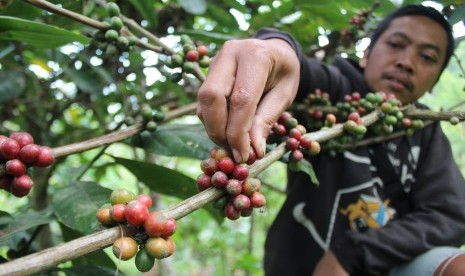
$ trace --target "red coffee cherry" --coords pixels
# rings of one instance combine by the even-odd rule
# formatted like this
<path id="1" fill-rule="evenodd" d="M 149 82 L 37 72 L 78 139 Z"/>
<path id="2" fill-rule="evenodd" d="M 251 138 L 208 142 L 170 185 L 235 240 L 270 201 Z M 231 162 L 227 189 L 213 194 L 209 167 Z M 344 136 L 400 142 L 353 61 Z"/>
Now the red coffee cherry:
<path id="1" fill-rule="evenodd" d="M 13 178 L 13 179 L 10 185 L 10 191 L 14 196 L 19 197 L 23 197 L 30 193 L 33 183 L 31 179 L 27 174 L 23 174 L 23 175 Z"/>
<path id="2" fill-rule="evenodd" d="M 3 158 L 8 159 L 13 159 L 17 157 L 20 151 L 20 147 L 18 142 L 15 140 L 11 138 L 6 138 L 0 146 L 0 154 Z"/>
<path id="3" fill-rule="evenodd" d="M 242 189 L 242 182 L 234 178 L 230 178 L 232 179 L 229 179 L 227 184 L 226 184 L 225 188 L 228 194 L 232 196 L 235 196 L 241 193 Z"/>
<path id="4" fill-rule="evenodd" d="M 26 132 L 13 132 L 9 137 L 17 141 L 21 148 L 27 145 L 35 143 L 33 138 L 32 135 Z"/>
<path id="5" fill-rule="evenodd" d="M 8 161 L 7 161 L 5 166 L 6 170 L 7 173 L 14 176 L 20 176 L 26 173 L 26 168 L 25 164 L 18 159 L 12 159 Z"/>
<path id="6" fill-rule="evenodd" d="M 202 160 L 200 164 L 201 170 L 206 174 L 212 176 L 215 172 L 219 170 L 219 167 L 218 160 L 211 158 L 207 158 L 209 159 Z"/>
<path id="7" fill-rule="evenodd" d="M 237 220 L 239 217 L 240 219 L 241 214 L 239 210 L 235 209 L 234 204 L 233 206 L 232 202 L 228 202 L 225 207 L 224 209 L 224 213 L 227 218 L 231 220 Z"/>
<path id="8" fill-rule="evenodd" d="M 175 233 L 177 225 L 176 220 L 175 220 L 172 218 L 167 218 L 165 224 L 165 230 L 163 234 L 160 236 L 166 239 Z"/>
<path id="9" fill-rule="evenodd" d="M 290 150 L 294 150 L 298 149 L 299 144 L 299 140 L 298 140 L 294 138 L 288 138 L 286 142 L 286 147 Z"/>
<path id="10" fill-rule="evenodd" d="M 302 134 L 300 130 L 296 128 L 291 128 L 293 129 L 290 129 L 289 133 L 289 137 L 292 138 L 297 139 L 295 140 L 300 140 L 302 136 Z"/>
<path id="11" fill-rule="evenodd" d="M 257 178 L 249 178 L 242 183 L 242 194 L 244 194 L 250 197 L 254 192 L 256 192 L 260 191 L 261 185 L 261 183 L 259 179 Z"/>
<path id="12" fill-rule="evenodd" d="M 251 165 L 256 161 L 257 157 L 257 155 L 254 148 L 252 147 L 250 147 L 249 154 L 249 156 L 246 162 L 247 165 Z"/>
<path id="13" fill-rule="evenodd" d="M 40 148 L 40 152 L 37 158 L 33 164 L 34 166 L 41 167 L 46 167 L 50 165 L 54 162 L 54 157 L 52 152 L 50 148 L 46 146 L 41 146 Z"/>
<path id="14" fill-rule="evenodd" d="M 235 164 L 234 160 L 232 158 L 228 157 L 223 157 L 223 158 L 219 160 L 219 169 L 223 172 L 227 174 L 231 174 L 233 171 Z"/>
<path id="15" fill-rule="evenodd" d="M 232 203 L 235 209 L 239 211 L 241 211 L 245 209 L 248 209 L 251 205 L 251 201 L 249 197 L 243 194 L 239 194 L 232 199 Z"/>
<path id="16" fill-rule="evenodd" d="M 145 231 L 149 237 L 155 237 L 160 236 L 169 232 L 169 229 L 167 229 L 167 219 L 162 213 L 158 212 L 154 212 L 150 213 L 144 224 L 144 227 Z"/>
<path id="17" fill-rule="evenodd" d="M 131 225 L 136 226 L 134 227 L 142 226 L 148 218 L 149 214 L 148 208 L 142 203 L 136 200 L 132 200 L 134 201 L 129 202 L 127 206 L 126 207 L 125 214 L 125 218 L 127 222 Z"/>
<path id="18" fill-rule="evenodd" d="M 105 226 L 112 226 L 116 224 L 116 223 L 112 218 L 110 212 L 111 205 L 109 204 L 104 204 L 98 209 L 96 217 L 99 222 L 100 223 Z"/>
<path id="19" fill-rule="evenodd" d="M 206 174 L 202 174 L 198 176 L 196 181 L 198 190 L 201 191 L 205 190 L 211 187 L 211 176 Z"/>
<path id="20" fill-rule="evenodd" d="M 199 52 L 198 54 L 197 50 L 189 50 L 186 54 L 186 60 L 193 62 L 197 61 L 199 57 Z"/>
<path id="21" fill-rule="evenodd" d="M 116 222 L 121 223 L 126 222 L 125 216 L 126 206 L 125 204 L 117 204 L 110 207 L 110 215 L 112 219 Z"/>
<path id="22" fill-rule="evenodd" d="M 19 153 L 18 158 L 19 159 L 23 162 L 27 164 L 31 164 L 35 162 L 37 159 L 40 153 L 40 146 L 36 144 L 28 144 L 21 148 Z"/>
<path id="23" fill-rule="evenodd" d="M 250 196 L 251 206 L 255 208 L 259 208 L 265 205 L 266 204 L 266 200 L 264 195 L 259 192 L 255 192 Z"/>
<path id="24" fill-rule="evenodd" d="M 214 173 L 211 179 L 211 183 L 213 187 L 220 188 L 225 187 L 228 183 L 229 178 L 228 177 L 225 173 L 221 171 L 218 171 Z"/>
<path id="25" fill-rule="evenodd" d="M 198 45 L 196 49 L 198 53 L 199 57 L 200 58 L 201 58 L 207 55 L 208 53 L 208 47 L 204 45 Z"/>
<path id="26" fill-rule="evenodd" d="M 239 164 L 235 166 L 233 172 L 233 178 L 234 178 L 240 181 L 247 179 L 249 172 L 248 168 L 242 165 Z"/>
<path id="27" fill-rule="evenodd" d="M 136 200 L 142 203 L 149 209 L 150 209 L 153 203 L 153 201 L 151 197 L 149 195 L 145 194 L 139 194 L 136 198 Z"/>

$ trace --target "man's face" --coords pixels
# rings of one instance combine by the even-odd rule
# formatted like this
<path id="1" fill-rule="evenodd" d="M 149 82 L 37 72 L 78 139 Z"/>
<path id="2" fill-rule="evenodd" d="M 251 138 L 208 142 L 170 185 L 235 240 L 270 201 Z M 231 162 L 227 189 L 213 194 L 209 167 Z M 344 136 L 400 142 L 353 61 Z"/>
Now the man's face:
<path id="1" fill-rule="evenodd" d="M 426 92 L 431 90 L 438 78 L 445 60 L 447 44 L 447 38 L 445 30 L 436 22 L 424 16 L 403 16 L 393 20 L 390 25 L 381 35 L 372 49 L 366 51 L 364 56 L 360 61 L 360 65 L 364 70 L 364 76 L 369 88 L 375 92 L 380 91 L 395 94 L 400 101 L 405 104 L 414 102 Z"/>

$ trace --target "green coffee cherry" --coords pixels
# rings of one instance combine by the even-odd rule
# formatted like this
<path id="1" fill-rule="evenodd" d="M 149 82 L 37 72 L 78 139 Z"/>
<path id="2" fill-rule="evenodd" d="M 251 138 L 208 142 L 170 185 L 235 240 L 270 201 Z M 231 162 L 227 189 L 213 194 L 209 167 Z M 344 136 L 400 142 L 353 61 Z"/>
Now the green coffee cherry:
<path id="1" fill-rule="evenodd" d="M 117 40 L 117 44 L 120 49 L 123 50 L 127 49 L 129 45 L 129 39 L 128 41 L 127 37 L 123 36 L 119 36 Z"/>
<path id="2" fill-rule="evenodd" d="M 120 14 L 120 10 L 119 6 L 115 3 L 113 2 L 109 2 L 111 3 L 107 3 L 106 8 L 107 15 L 111 17 L 115 16 L 119 16 Z"/>
<path id="3" fill-rule="evenodd" d="M 461 120 L 457 117 L 455 116 L 451 116 L 453 117 L 450 117 L 449 122 L 453 125 L 457 125 L 460 121 Z"/>
<path id="4" fill-rule="evenodd" d="M 115 30 L 118 31 L 122 28 L 123 24 L 123 23 L 120 17 L 116 16 L 113 16 L 110 20 L 110 28 Z"/>
<path id="5" fill-rule="evenodd" d="M 146 123 L 146 130 L 150 132 L 153 132 L 157 130 L 158 124 L 154 121 L 150 121 Z"/>
<path id="6" fill-rule="evenodd" d="M 182 74 L 181 72 L 177 72 L 175 73 L 174 73 L 169 76 L 169 80 L 175 83 L 179 82 L 182 78 Z"/>
<path id="7" fill-rule="evenodd" d="M 118 38 L 119 34 L 116 30 L 110 29 L 105 32 L 105 38 L 109 41 L 116 41 Z"/>

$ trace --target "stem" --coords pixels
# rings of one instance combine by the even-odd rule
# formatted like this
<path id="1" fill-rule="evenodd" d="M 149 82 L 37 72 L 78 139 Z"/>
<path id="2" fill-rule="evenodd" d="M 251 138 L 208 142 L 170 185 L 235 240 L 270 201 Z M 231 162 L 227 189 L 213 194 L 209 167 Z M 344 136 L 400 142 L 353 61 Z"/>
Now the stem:
<path id="1" fill-rule="evenodd" d="M 23 1 L 53 13 L 58 14 L 74 19 L 74 20 L 97 29 L 108 29 L 107 25 L 101 22 L 85 16 L 81 14 L 62 8 L 54 4 L 44 0 L 23 0 Z"/>
<path id="2" fill-rule="evenodd" d="M 121 236 L 120 227 L 117 226 L 112 228 L 106 229 L 94 234 L 82 237 L 64 244 L 30 255 L 11 261 L 5 264 L 0 265 L 0 271 L 5 275 L 27 275 L 53 267 L 61 263 L 103 248 L 113 243 L 113 242 Z M 224 189 L 210 188 L 184 200 L 175 206 L 166 210 L 161 211 L 165 216 L 177 220 L 195 211 L 221 197 L 226 193 Z M 249 177 L 254 177 L 264 170 L 274 162 L 280 159 L 286 152 L 285 141 L 267 154 L 263 159 L 256 161 L 253 165 L 249 166 Z M 319 142 L 325 141 L 337 136 L 343 134 L 343 125 L 339 124 L 334 127 L 306 134 L 306 135 Z M 363 125 L 369 125 L 375 122 L 379 117 L 380 111 L 375 111 L 363 117 L 362 116 Z M 131 233 L 123 233 L 126 235 Z"/>

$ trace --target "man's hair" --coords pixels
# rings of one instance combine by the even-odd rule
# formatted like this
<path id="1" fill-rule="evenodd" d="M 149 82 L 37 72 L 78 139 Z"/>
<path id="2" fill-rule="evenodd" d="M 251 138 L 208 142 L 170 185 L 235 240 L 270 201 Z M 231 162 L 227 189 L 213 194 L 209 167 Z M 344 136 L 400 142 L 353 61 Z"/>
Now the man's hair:
<path id="1" fill-rule="evenodd" d="M 372 49 L 381 35 L 389 26 L 392 21 L 397 18 L 405 16 L 418 15 L 427 17 L 438 23 L 441 27 L 445 30 L 447 38 L 447 46 L 445 60 L 441 72 L 447 65 L 454 51 L 454 40 L 451 26 L 443 15 L 435 9 L 433 8 L 420 5 L 406 5 L 394 11 L 389 14 L 380 22 L 378 26 L 373 32 L 371 38 L 371 42 L 368 49 Z"/>

